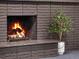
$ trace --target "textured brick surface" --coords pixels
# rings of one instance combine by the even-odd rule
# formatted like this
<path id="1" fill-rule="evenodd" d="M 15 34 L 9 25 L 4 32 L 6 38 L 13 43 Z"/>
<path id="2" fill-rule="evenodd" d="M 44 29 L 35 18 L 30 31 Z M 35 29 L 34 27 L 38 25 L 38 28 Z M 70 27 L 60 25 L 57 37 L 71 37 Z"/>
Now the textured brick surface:
<path id="1" fill-rule="evenodd" d="M 56 49 L 58 48 L 54 47 L 50 48 L 51 46 L 58 46 L 54 44 L 49 44 L 51 45 L 47 44 L 42 44 L 43 45 L 37 45 L 23 46 L 16 47 L 4 48 L 0 48 L 0 58 L 3 59 L 37 59 L 41 58 L 46 57 L 57 55 L 57 50 Z M 46 50 L 46 45 L 47 45 L 48 48 Z M 50 47 L 49 47 L 49 46 L 50 46 Z"/>
<path id="2" fill-rule="evenodd" d="M 65 3 L 66 4 L 60 3 L 51 3 L 53 2 L 49 3 L 51 2 L 47 3 L 48 2 L 44 3 L 40 2 L 42 3 L 35 2 L 37 3 L 32 2 L 30 3 L 24 2 L 22 3 L 21 1 L 20 5 L 18 2 L 18 5 L 16 1 L 14 5 L 12 1 L 10 4 L 10 1 L 7 5 L 7 1 L 5 4 L 0 4 L 0 42 L 4 42 L 7 41 L 7 15 L 37 15 L 37 40 L 43 39 L 41 40 L 49 39 L 47 40 L 53 39 L 57 39 L 57 36 L 55 34 L 51 35 L 48 33 L 49 23 L 51 22 L 52 18 L 55 14 L 56 9 L 62 8 L 64 11 L 65 15 L 70 16 L 72 20 L 72 29 L 73 27 L 72 31 L 64 35 L 67 35 L 62 38 L 66 41 L 66 45 L 67 49 L 73 49 L 77 48 L 78 50 L 79 46 L 79 39 L 78 41 L 79 37 L 79 19 L 78 21 L 79 17 L 79 4 L 77 4 L 77 5 L 73 3 L 74 4 L 70 3 L 71 4 L 67 3 L 69 4 Z M 25 58 L 30 59 L 37 59 L 41 57 L 51 56 L 57 53 L 57 47 L 56 47 L 57 45 L 52 44 L 49 44 L 45 45 L 39 45 L 27 47 L 26 46 L 20 47 L 6 48 L 0 49 L 0 58 L 3 59 L 27 59 Z M 56 48 L 53 48 L 54 47 Z"/>

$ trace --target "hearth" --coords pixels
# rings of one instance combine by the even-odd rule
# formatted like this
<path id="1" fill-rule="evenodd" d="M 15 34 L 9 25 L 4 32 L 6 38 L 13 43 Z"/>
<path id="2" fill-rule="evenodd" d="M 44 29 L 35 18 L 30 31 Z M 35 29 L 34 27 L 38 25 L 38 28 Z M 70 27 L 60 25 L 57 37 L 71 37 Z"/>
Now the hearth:
<path id="1" fill-rule="evenodd" d="M 9 41 L 13 41 L 26 40 L 32 39 L 33 35 L 36 35 L 36 29 L 35 31 L 36 27 L 36 16 L 8 16 L 7 19 L 7 38 L 8 36 L 7 40 Z M 33 31 L 33 29 L 34 29 L 34 30 Z"/>

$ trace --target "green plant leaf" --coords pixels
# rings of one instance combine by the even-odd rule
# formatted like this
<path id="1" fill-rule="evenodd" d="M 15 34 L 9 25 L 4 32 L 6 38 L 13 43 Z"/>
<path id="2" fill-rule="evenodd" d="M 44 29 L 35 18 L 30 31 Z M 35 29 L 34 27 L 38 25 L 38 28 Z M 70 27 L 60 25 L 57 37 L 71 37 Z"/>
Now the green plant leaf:
<path id="1" fill-rule="evenodd" d="M 71 29 L 71 21 L 70 17 L 64 15 L 64 12 L 62 10 L 58 10 L 60 11 L 57 11 L 55 16 L 53 17 L 52 22 L 49 26 L 49 32 L 54 32 L 58 33 L 63 32 L 61 33 L 65 32 L 69 32 Z"/>

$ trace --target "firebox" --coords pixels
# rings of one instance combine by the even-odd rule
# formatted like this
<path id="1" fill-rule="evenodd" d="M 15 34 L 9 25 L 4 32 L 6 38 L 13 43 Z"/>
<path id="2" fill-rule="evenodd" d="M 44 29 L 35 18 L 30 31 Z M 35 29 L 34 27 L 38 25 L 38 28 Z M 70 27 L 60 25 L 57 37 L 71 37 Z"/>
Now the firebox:
<path id="1" fill-rule="evenodd" d="M 36 28 L 36 16 L 8 16 L 7 19 L 7 40 L 10 41 L 16 41 L 23 40 L 34 39 L 32 38 L 33 36 L 36 37 L 34 35 L 36 34 L 36 30 L 35 32 Z"/>

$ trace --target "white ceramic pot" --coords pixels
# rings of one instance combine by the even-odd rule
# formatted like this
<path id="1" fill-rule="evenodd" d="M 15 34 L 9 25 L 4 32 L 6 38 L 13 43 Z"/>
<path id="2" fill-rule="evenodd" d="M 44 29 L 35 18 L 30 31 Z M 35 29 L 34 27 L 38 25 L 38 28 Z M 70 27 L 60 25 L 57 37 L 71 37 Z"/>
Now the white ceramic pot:
<path id="1" fill-rule="evenodd" d="M 58 53 L 59 55 L 63 55 L 65 51 L 65 42 L 58 42 Z"/>

